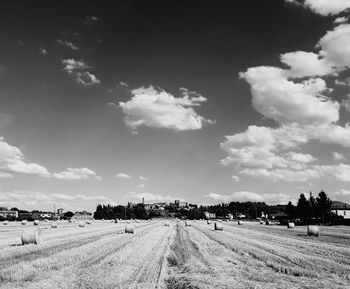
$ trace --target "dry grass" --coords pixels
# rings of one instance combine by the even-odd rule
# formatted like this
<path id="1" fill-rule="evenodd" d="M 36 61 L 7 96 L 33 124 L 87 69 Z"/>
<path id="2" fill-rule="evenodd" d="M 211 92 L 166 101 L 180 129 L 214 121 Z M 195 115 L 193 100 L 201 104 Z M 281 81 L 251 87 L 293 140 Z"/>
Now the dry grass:
<path id="1" fill-rule="evenodd" d="M 169 226 L 164 226 L 164 222 L 142 222 L 134 224 L 136 228 L 135 234 L 124 234 L 125 222 L 116 223 L 106 222 L 95 222 L 84 228 L 78 228 L 77 223 L 60 222 L 57 229 L 51 229 L 50 223 L 40 223 L 43 233 L 44 245 L 35 245 L 19 246 L 21 225 L 11 223 L 7 226 L 0 227 L 0 289 L 30 288 L 55 288 L 68 289 L 89 288 L 93 289 L 124 288 L 275 288 L 350 288 L 350 227 L 320 227 L 320 237 L 307 237 L 305 227 L 296 227 L 291 230 L 281 226 L 265 226 L 254 223 L 245 222 L 244 226 L 238 226 L 236 222 L 223 223 L 224 231 L 213 231 L 213 225 L 209 225 L 204 221 L 193 222 L 191 227 L 187 227 L 181 222 L 169 222 Z"/>

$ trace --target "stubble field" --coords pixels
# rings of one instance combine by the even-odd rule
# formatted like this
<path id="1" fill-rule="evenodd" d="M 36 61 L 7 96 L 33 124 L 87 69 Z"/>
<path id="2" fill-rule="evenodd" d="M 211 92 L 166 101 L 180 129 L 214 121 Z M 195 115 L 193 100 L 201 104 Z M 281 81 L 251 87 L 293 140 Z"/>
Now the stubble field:
<path id="1" fill-rule="evenodd" d="M 135 223 L 135 234 L 124 234 L 125 223 L 114 223 L 107 221 L 95 221 L 81 229 L 77 223 L 60 222 L 57 229 L 52 229 L 48 223 L 41 223 L 43 245 L 21 245 L 20 232 L 25 227 L 35 227 L 31 224 L 22 227 L 19 223 L 10 223 L 6 226 L 0 224 L 0 288 L 12 289 L 17 288 L 89 288 L 93 289 L 120 288 L 287 288 L 350 288 L 350 228 L 341 226 L 331 227 L 320 227 L 320 238 L 306 236 L 306 227 L 297 227 L 290 229 L 280 226 L 267 226 L 252 222 L 239 226 L 234 222 L 223 222 L 223 231 L 213 231 L 214 224 L 208 224 L 204 221 L 191 222 L 191 226 L 185 226 L 184 222 L 169 221 L 170 226 L 165 226 L 166 221 L 156 221 Z"/>

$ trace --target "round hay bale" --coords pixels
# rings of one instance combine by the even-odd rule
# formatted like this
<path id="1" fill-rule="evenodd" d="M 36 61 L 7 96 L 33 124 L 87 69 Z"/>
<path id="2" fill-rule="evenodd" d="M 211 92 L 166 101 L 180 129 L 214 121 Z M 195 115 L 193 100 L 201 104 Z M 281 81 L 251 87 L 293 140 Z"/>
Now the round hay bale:
<path id="1" fill-rule="evenodd" d="M 58 228 L 58 226 L 56 222 L 54 222 L 51 224 L 51 228 Z"/>
<path id="2" fill-rule="evenodd" d="M 38 226 L 40 224 L 39 220 L 34 220 L 33 224 L 36 226 Z"/>
<path id="3" fill-rule="evenodd" d="M 86 223 L 86 224 L 91 225 L 92 224 L 91 221 L 87 220 Z"/>
<path id="4" fill-rule="evenodd" d="M 270 225 L 270 221 L 268 220 L 266 220 L 265 224 L 268 225 Z"/>
<path id="5" fill-rule="evenodd" d="M 238 220 L 238 225 L 243 225 L 245 223 L 241 220 Z"/>
<path id="6" fill-rule="evenodd" d="M 72 220 L 70 219 L 67 221 L 70 223 L 72 223 Z"/>
<path id="7" fill-rule="evenodd" d="M 119 223 L 119 220 L 117 219 L 115 219 L 115 223 Z"/>
<path id="8" fill-rule="evenodd" d="M 218 222 L 215 222 L 214 226 L 214 230 L 218 230 L 223 231 L 223 224 Z"/>
<path id="9" fill-rule="evenodd" d="M 318 237 L 319 235 L 319 228 L 318 226 L 310 225 L 308 226 L 307 227 L 307 235 L 309 236 L 313 236 Z"/>
<path id="10" fill-rule="evenodd" d="M 42 244 L 41 231 L 41 229 L 39 228 L 27 228 L 22 231 L 21 236 L 22 245 L 29 244 L 35 244 L 39 245 Z"/>
<path id="11" fill-rule="evenodd" d="M 295 223 L 291 222 L 288 222 L 287 227 L 288 228 L 290 229 L 295 227 Z"/>
<path id="12" fill-rule="evenodd" d="M 22 220 L 21 223 L 21 225 L 26 225 L 27 221 L 26 220 Z"/>
<path id="13" fill-rule="evenodd" d="M 3 224 L 4 225 L 8 225 L 8 221 L 4 221 Z"/>
<path id="14" fill-rule="evenodd" d="M 140 220 L 136 220 L 136 223 L 140 223 Z"/>
<path id="15" fill-rule="evenodd" d="M 185 226 L 191 226 L 191 222 L 189 221 L 185 221 Z"/>
<path id="16" fill-rule="evenodd" d="M 261 220 L 259 223 L 262 224 L 264 224 L 264 221 Z"/>
<path id="17" fill-rule="evenodd" d="M 78 226 L 81 227 L 85 227 L 85 223 L 83 222 L 79 222 Z"/>
<path id="18" fill-rule="evenodd" d="M 165 222 L 165 226 L 169 227 L 170 225 L 170 223 L 169 222 Z"/>
<path id="19" fill-rule="evenodd" d="M 134 225 L 130 224 L 127 224 L 125 227 L 125 233 L 127 233 L 134 234 L 135 230 L 135 229 Z"/>
<path id="20" fill-rule="evenodd" d="M 211 224 L 211 221 L 209 220 L 207 220 L 207 224 Z"/>

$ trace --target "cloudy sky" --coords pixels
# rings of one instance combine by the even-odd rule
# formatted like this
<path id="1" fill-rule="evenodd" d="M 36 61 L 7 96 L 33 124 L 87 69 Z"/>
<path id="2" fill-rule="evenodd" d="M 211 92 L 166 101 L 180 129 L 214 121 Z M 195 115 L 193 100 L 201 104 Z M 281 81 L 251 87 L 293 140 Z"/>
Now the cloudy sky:
<path id="1" fill-rule="evenodd" d="M 124 204 L 128 201 L 172 201 L 176 198 L 201 204 L 251 200 L 275 204 L 297 199 L 300 193 L 319 192 L 322 188 L 335 199 L 350 202 L 350 23 L 349 16 L 350 0 L 304 0 L 170 1 L 74 1 L 1 1 L 0 17 L 0 206 L 46 209 L 60 206 L 68 210 L 93 209 L 98 202 Z"/>

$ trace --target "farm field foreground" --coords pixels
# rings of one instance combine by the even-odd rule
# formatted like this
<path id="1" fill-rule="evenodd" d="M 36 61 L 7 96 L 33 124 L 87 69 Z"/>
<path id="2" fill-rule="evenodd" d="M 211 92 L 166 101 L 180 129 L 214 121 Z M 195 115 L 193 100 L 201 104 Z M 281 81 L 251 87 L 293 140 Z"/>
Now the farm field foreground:
<path id="1" fill-rule="evenodd" d="M 32 223 L 22 227 L 19 223 L 10 223 L 6 226 L 0 225 L 0 289 L 29 288 L 92 288 L 97 289 L 110 288 L 350 288 L 350 228 L 341 226 L 329 227 L 320 227 L 320 237 L 306 236 L 306 227 L 297 227 L 290 229 L 280 226 L 267 226 L 251 222 L 238 226 L 236 222 L 223 222 L 223 231 L 214 231 L 214 223 L 208 224 L 204 221 L 191 221 L 191 226 L 186 226 L 183 221 L 156 221 L 135 223 L 135 234 L 124 234 L 126 222 L 114 223 L 108 221 L 94 221 L 82 228 L 76 223 L 58 222 L 58 229 L 51 228 L 50 223 L 41 223 L 43 245 L 21 245 L 20 234 L 24 227 L 33 227 Z"/>

